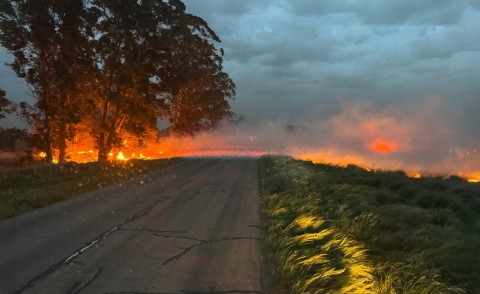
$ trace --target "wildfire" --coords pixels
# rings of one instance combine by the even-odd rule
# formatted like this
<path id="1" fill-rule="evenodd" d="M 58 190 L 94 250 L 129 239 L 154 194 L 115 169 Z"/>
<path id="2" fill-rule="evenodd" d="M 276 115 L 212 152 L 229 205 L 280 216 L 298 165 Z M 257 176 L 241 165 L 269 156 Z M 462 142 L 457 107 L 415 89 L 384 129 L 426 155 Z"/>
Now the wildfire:
<path id="1" fill-rule="evenodd" d="M 480 183 L 480 172 L 475 172 L 477 173 L 470 174 L 465 175 L 465 179 L 466 178 L 468 182 L 475 183 Z"/>
<path id="2" fill-rule="evenodd" d="M 448 153 L 452 158 L 443 158 L 444 162 L 436 166 L 423 166 L 421 160 L 416 163 L 414 159 L 425 153 L 424 149 L 415 150 L 400 137 L 394 140 L 390 134 L 368 134 L 357 140 L 359 144 L 337 145 L 335 141 L 326 142 L 332 146 L 324 147 L 308 147 L 297 145 L 268 144 L 264 145 L 277 146 L 273 149 L 261 148 L 263 138 L 257 135 L 253 141 L 250 135 L 238 138 L 226 133 L 211 135 L 207 133 L 192 137 L 164 137 L 157 141 L 144 141 L 140 144 L 135 138 L 123 140 L 109 152 L 107 157 L 109 161 L 125 161 L 137 159 L 156 159 L 178 157 L 224 157 L 239 156 L 256 157 L 274 154 L 285 154 L 303 160 L 343 167 L 353 164 L 370 172 L 386 170 L 405 170 L 408 177 L 418 179 L 427 176 L 455 174 L 473 183 L 480 183 L 480 171 L 473 165 L 461 165 L 457 159 L 457 153 Z M 67 161 L 74 161 L 80 163 L 96 161 L 98 157 L 98 151 L 94 148 L 95 142 L 84 134 L 80 138 L 76 138 L 67 145 Z M 46 159 L 46 152 L 39 152 L 34 154 L 37 159 Z M 58 150 L 54 150 L 53 158 L 56 163 L 58 159 Z M 387 155 L 401 151 L 403 153 L 392 156 Z M 471 151 L 474 157 L 476 151 Z"/>
<path id="3" fill-rule="evenodd" d="M 422 174 L 418 172 L 409 172 L 408 171 L 407 176 L 411 178 L 418 179 L 422 177 Z"/>
<path id="4" fill-rule="evenodd" d="M 396 152 L 397 150 L 397 144 L 392 142 L 388 142 L 383 140 L 378 139 L 374 141 L 369 145 L 369 149 L 378 153 L 389 153 Z"/>
<path id="5" fill-rule="evenodd" d="M 124 156 L 123 152 L 119 152 L 117 155 L 116 159 L 120 161 L 127 161 L 128 159 Z"/>

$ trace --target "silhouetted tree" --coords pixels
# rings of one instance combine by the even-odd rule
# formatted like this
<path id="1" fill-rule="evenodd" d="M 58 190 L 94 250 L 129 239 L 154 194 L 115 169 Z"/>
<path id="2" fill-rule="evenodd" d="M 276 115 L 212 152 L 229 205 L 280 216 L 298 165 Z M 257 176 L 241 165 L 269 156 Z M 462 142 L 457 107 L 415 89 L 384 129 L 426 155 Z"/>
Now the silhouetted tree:
<path id="1" fill-rule="evenodd" d="M 216 48 L 215 44 L 220 42 L 219 37 L 208 26 L 204 19 L 186 13 L 175 17 L 187 26 L 175 26 L 166 34 L 173 34 L 167 37 L 175 42 L 167 42 L 169 55 L 162 66 L 165 74 L 162 80 L 162 86 L 166 94 L 164 116 L 170 123 L 169 132 L 192 135 L 198 131 L 215 127 L 218 121 L 231 115 L 228 99 L 233 99 L 235 95 L 235 85 L 228 75 L 223 70 L 223 50 Z M 181 35 L 180 39 L 175 35 Z"/>
<path id="2" fill-rule="evenodd" d="M 232 117 L 228 99 L 234 99 L 235 85 L 222 68 L 222 50 L 214 47 L 220 40 L 203 19 L 186 13 L 184 3 L 179 0 L 162 1 L 158 0 L 12 0 L 0 2 L 0 43 L 16 57 L 10 65 L 16 73 L 31 85 L 33 96 L 38 100 L 33 107 L 24 104 L 20 105 L 21 116 L 31 125 L 34 132 L 43 144 L 49 163 L 53 158 L 53 148 L 59 149 L 59 161 L 65 160 L 67 141 L 73 137 L 77 122 L 88 126 L 99 151 L 98 160 L 105 161 L 110 150 L 121 143 L 125 134 L 141 138 L 155 132 L 158 118 L 168 119 L 172 132 L 192 134 L 203 129 L 212 128 L 224 117 Z"/>
<path id="3" fill-rule="evenodd" d="M 9 114 L 15 111 L 15 106 L 13 102 L 6 98 L 6 92 L 0 89 L 0 119 L 5 118 L 5 114 Z"/>
<path id="4" fill-rule="evenodd" d="M 229 111 L 229 105 L 226 99 L 234 96 L 234 84 L 222 70 L 221 52 L 215 48 L 214 43 L 221 41 L 204 20 L 185 12 L 185 5 L 179 0 L 161 1 L 96 0 L 92 9 L 97 13 L 99 21 L 95 33 L 98 37 L 96 48 L 98 69 L 99 91 L 97 102 L 92 103 L 94 107 L 92 119 L 92 134 L 95 138 L 99 149 L 99 160 L 105 160 L 112 147 L 121 142 L 123 131 L 140 137 L 148 133 L 149 129 L 156 128 L 157 118 L 166 118 L 171 122 L 173 131 L 190 134 L 210 126 Z"/>
<path id="5" fill-rule="evenodd" d="M 14 127 L 12 128 L 4 128 L 0 127 L 0 150 L 9 151 L 15 151 L 15 148 L 17 141 L 21 140 L 26 141 L 29 137 L 27 130 Z"/>
<path id="6" fill-rule="evenodd" d="M 28 133 L 26 130 L 15 128 L 6 128 L 0 127 L 0 150 L 9 151 L 15 151 L 15 145 L 18 140 L 26 140 L 28 137 Z M 10 114 L 15 112 L 17 108 L 17 105 L 8 99 L 6 97 L 6 92 L 0 89 L 0 119 L 5 118 L 5 114 Z"/>
<path id="7" fill-rule="evenodd" d="M 25 79 L 31 86 L 33 96 L 38 100 L 35 106 L 41 116 L 36 118 L 35 130 L 39 133 L 45 144 L 43 148 L 47 154 L 46 161 L 51 162 L 53 158 L 53 147 L 59 148 L 59 161 L 64 161 L 66 144 L 68 137 L 67 127 L 71 123 L 78 122 L 77 109 L 81 103 L 73 103 L 78 97 L 79 89 L 84 89 L 80 86 L 87 71 L 81 69 L 93 63 L 92 55 L 88 53 L 88 37 L 92 35 L 88 25 L 88 17 L 84 0 L 13 0 L 11 1 L 2 1 L 0 7 L 0 43 L 14 55 L 15 59 L 10 65 L 17 75 Z"/>
<path id="8" fill-rule="evenodd" d="M 84 104 L 86 97 L 90 92 L 90 88 L 95 82 L 92 76 L 94 68 L 94 60 L 93 49 L 90 41 L 93 37 L 92 27 L 94 20 L 85 8 L 86 2 L 82 0 L 55 0 L 53 4 L 51 12 L 54 17 L 56 31 L 55 38 L 55 42 L 58 47 L 58 54 L 54 61 L 54 71 L 58 81 L 55 87 L 57 96 L 57 124 L 58 128 L 54 137 L 59 153 L 58 158 L 60 163 L 65 161 L 66 153 L 67 141 L 73 138 L 74 134 L 75 124 L 80 122 L 83 114 Z"/>

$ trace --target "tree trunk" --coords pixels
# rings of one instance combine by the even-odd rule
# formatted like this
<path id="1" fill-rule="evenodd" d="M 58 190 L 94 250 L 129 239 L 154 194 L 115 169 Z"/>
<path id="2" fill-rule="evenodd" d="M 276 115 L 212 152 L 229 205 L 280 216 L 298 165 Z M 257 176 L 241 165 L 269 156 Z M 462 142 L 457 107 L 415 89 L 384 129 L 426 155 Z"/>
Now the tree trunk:
<path id="1" fill-rule="evenodd" d="M 107 162 L 108 160 L 108 155 L 107 148 L 105 146 L 101 146 L 99 149 L 97 161 L 100 162 Z"/>
<path id="2" fill-rule="evenodd" d="M 103 132 L 102 137 L 103 138 L 102 145 L 99 146 L 99 150 L 98 159 L 99 162 L 107 162 L 108 160 L 108 156 L 112 149 L 113 142 L 113 138 L 115 130 L 110 129 L 108 132 L 108 135 L 105 133 L 107 132 Z M 106 134 L 108 139 L 104 140 L 105 136 Z"/>
<path id="3" fill-rule="evenodd" d="M 112 144 L 108 142 L 111 140 L 107 139 L 106 142 L 104 138 L 105 136 L 105 132 L 102 132 L 102 142 L 99 146 L 98 158 L 98 162 L 107 162 L 108 160 L 108 156 L 111 151 L 112 147 L 111 148 Z"/>
<path id="4" fill-rule="evenodd" d="M 102 120 L 100 124 L 100 133 L 99 135 L 97 145 L 98 143 L 98 156 L 97 161 L 100 162 L 106 162 L 108 159 L 107 155 L 108 155 L 107 149 L 106 146 L 105 137 L 107 121 L 108 102 L 108 98 L 105 98 L 103 107 L 102 112 Z"/>
<path id="5" fill-rule="evenodd" d="M 48 115 L 48 113 L 45 118 L 45 124 L 44 128 L 45 138 L 46 147 L 45 145 L 46 158 L 46 162 L 48 163 L 52 163 L 53 161 L 53 152 L 52 147 L 50 119 Z"/>
<path id="6" fill-rule="evenodd" d="M 64 163 L 66 160 L 66 124 L 64 120 L 62 119 L 61 123 L 60 121 L 58 139 L 59 139 L 58 146 L 59 150 L 58 161 L 60 163 Z"/>
<path id="7" fill-rule="evenodd" d="M 63 96 L 61 115 L 59 123 L 58 146 L 59 150 L 58 163 L 62 163 L 66 162 L 66 158 L 67 138 L 67 109 L 70 98 L 70 94 L 65 95 L 67 96 Z"/>

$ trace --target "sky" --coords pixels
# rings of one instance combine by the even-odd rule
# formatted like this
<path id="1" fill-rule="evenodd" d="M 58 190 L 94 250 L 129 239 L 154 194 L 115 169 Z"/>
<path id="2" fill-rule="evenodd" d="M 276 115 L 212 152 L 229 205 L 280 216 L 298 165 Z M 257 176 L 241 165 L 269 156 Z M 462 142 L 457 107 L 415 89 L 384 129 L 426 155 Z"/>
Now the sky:
<path id="1" fill-rule="evenodd" d="M 240 1 L 218 0 L 185 0 L 188 11 L 205 19 L 223 40 L 221 45 L 225 50 L 225 68 L 237 84 L 238 98 L 234 106 L 237 111 L 245 114 L 252 123 L 265 119 L 285 119 L 294 123 L 312 117 L 332 115 L 341 110 L 340 101 L 367 101 L 380 108 L 407 103 L 414 103 L 427 97 L 437 97 L 442 99 L 465 119 L 464 126 L 474 131 L 480 120 L 476 112 L 480 107 L 480 78 L 480 35 L 477 30 L 480 25 L 480 1 L 423 0 L 381 1 L 339 1 L 335 0 L 319 1 L 246 0 Z"/>
<path id="2" fill-rule="evenodd" d="M 234 110 L 245 115 L 248 130 L 272 145 L 282 145 L 284 152 L 304 157 L 328 159 L 337 162 L 350 161 L 364 165 L 458 173 L 480 171 L 480 67 L 480 1 L 421 0 L 383 1 L 327 0 L 323 1 L 251 0 L 236 1 L 222 0 L 186 0 L 187 10 L 205 19 L 222 39 L 221 47 L 225 49 L 224 66 L 237 85 L 237 98 L 233 105 Z M 370 152 L 375 141 L 386 142 L 397 151 L 388 155 Z M 305 126 L 296 134 L 285 134 L 286 124 Z"/>
<path id="3" fill-rule="evenodd" d="M 441 154 L 455 150 L 469 152 L 480 148 L 480 33 L 480 2 L 473 0 L 458 1 L 446 0 L 359 1 L 353 0 L 302 0 L 298 1 L 288 0 L 185 0 L 187 11 L 203 18 L 223 41 L 219 46 L 225 49 L 224 68 L 237 85 L 237 98 L 232 104 L 233 110 L 245 116 L 244 128 L 254 135 L 267 137 L 276 132 L 285 132 L 285 125 L 300 125 L 306 130 L 301 140 L 313 150 L 333 147 L 346 152 L 365 152 L 373 140 L 391 141 L 396 148 L 409 154 L 408 163 L 426 156 L 422 153 L 411 154 L 412 150 L 438 150 L 429 154 Z M 12 100 L 28 100 L 23 85 L 7 67 L 0 67 L 0 85 Z M 0 52 L 0 59 L 8 61 L 8 55 Z M 438 158 L 434 156 L 428 161 L 435 162 Z"/>

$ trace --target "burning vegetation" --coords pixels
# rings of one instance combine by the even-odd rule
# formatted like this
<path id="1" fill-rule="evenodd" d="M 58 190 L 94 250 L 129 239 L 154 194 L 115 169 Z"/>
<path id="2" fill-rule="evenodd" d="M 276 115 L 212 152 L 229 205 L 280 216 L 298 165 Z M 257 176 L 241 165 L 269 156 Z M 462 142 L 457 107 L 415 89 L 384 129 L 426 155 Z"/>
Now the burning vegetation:
<path id="1" fill-rule="evenodd" d="M 392 153 L 397 151 L 397 144 L 393 142 L 389 142 L 384 140 L 378 139 L 377 139 L 369 145 L 369 149 L 379 153 Z"/>
<path id="2" fill-rule="evenodd" d="M 3 1 L 0 7 L 0 43 L 15 57 L 9 66 L 29 84 L 36 102 L 33 106 L 23 102 L 19 104 L 18 112 L 32 130 L 32 141 L 46 162 L 74 160 L 89 161 L 94 155 L 98 161 L 106 161 L 112 158 L 123 160 L 140 156 L 140 151 L 125 152 L 124 141 L 142 143 L 157 139 L 159 121 L 167 121 L 169 126 L 166 131 L 172 134 L 192 135 L 199 131 L 215 127 L 223 118 L 234 122 L 242 119 L 230 110 L 229 100 L 235 98 L 235 84 L 223 70 L 223 50 L 217 47 L 220 39 L 204 20 L 186 12 L 186 6 L 180 1 L 131 1 L 127 2 L 88 0 L 59 1 L 55 0 L 15 1 Z"/>
<path id="3" fill-rule="evenodd" d="M 465 146 L 451 146 L 452 142 L 460 142 L 452 128 L 441 118 L 446 108 L 434 98 L 424 99 L 411 104 L 379 109 L 369 104 L 345 103 L 342 111 L 322 120 L 314 119 L 291 124 L 270 123 L 241 130 L 230 128 L 242 121 L 243 117 L 231 111 L 229 102 L 235 97 L 235 85 L 223 68 L 223 50 L 217 47 L 220 39 L 204 20 L 186 12 L 186 6 L 180 1 L 132 1 L 127 4 L 114 1 L 82 0 L 63 1 L 49 0 L 17 0 L 5 2 L 0 11 L 0 43 L 15 57 L 10 67 L 30 85 L 36 102 L 33 106 L 23 102 L 16 107 L 16 111 L 31 128 L 30 143 L 34 146 L 33 158 L 48 162 L 127 161 L 133 159 L 153 159 L 180 156 L 258 156 L 266 154 L 286 154 L 297 158 L 343 166 L 354 164 L 369 170 L 404 170 L 414 178 L 442 174 L 457 174 L 473 182 L 480 182 L 479 153 Z M 3 111 L 9 113 L 14 110 L 4 98 L 5 93 L 0 91 L 0 119 Z M 168 127 L 159 129 L 159 121 Z"/>

